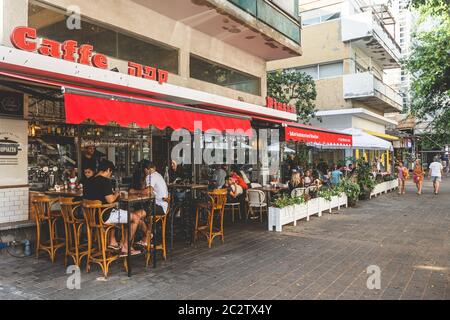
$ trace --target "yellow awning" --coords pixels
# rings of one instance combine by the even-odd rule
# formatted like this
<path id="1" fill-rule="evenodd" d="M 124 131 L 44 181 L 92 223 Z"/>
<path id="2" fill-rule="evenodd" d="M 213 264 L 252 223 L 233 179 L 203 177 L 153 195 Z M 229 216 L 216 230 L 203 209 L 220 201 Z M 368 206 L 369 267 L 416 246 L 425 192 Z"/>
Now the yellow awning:
<path id="1" fill-rule="evenodd" d="M 383 139 L 391 141 L 395 141 L 399 140 L 399 138 L 391 135 L 385 134 L 380 133 L 366 130 L 363 130 L 367 133 L 374 136 L 379 137 Z"/>

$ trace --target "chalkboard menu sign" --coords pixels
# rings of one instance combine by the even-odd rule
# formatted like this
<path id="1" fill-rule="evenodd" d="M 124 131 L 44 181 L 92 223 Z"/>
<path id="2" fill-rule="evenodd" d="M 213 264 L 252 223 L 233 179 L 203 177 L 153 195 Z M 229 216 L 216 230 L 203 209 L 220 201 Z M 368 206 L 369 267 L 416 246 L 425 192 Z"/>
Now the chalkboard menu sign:
<path id="1" fill-rule="evenodd" d="M 17 117 L 22 119 L 24 112 L 24 98 L 23 94 L 19 93 L 11 92 L 0 92 L 0 116 Z"/>

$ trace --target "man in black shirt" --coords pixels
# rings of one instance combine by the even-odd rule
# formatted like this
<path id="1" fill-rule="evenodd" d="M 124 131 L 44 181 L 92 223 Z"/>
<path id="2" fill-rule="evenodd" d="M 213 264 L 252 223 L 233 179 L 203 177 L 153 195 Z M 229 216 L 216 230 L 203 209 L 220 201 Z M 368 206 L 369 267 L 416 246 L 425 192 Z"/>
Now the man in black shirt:
<path id="1" fill-rule="evenodd" d="M 103 160 L 99 163 L 97 175 L 89 179 L 89 182 L 86 189 L 83 190 L 83 198 L 87 200 L 98 200 L 105 204 L 111 204 L 117 201 L 119 197 L 119 193 L 113 191 L 113 186 L 111 180 L 111 176 L 114 169 L 114 165 L 111 161 Z M 127 212 L 124 210 L 114 210 L 108 212 L 104 218 L 105 224 L 122 224 L 127 223 Z M 146 214 L 144 210 L 138 210 L 130 214 L 131 222 L 131 236 L 133 239 L 140 221 Z M 114 232 L 110 232 L 110 238 L 109 247 L 115 249 L 122 248 L 122 255 L 126 254 L 128 250 L 127 241 L 125 241 L 125 237 L 121 240 L 121 244 L 119 245 L 115 237 Z M 131 254 L 136 254 L 140 251 L 131 250 Z"/>
<path id="2" fill-rule="evenodd" d="M 90 168 L 94 170 L 95 173 L 97 170 L 97 158 L 95 157 L 95 153 L 96 151 L 94 146 L 86 146 L 82 156 L 82 160 L 81 162 L 82 166 L 83 178 L 86 178 L 84 171 L 85 169 Z"/>

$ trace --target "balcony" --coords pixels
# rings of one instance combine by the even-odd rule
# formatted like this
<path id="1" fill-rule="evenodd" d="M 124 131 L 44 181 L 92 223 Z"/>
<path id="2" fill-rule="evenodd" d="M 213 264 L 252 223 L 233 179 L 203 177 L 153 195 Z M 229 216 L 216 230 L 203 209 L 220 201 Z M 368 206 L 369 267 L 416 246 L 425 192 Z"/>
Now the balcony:
<path id="1" fill-rule="evenodd" d="M 342 41 L 346 42 L 351 41 L 353 46 L 355 46 L 362 50 L 384 69 L 395 68 L 400 68 L 401 50 L 399 45 L 386 28 L 385 24 L 375 13 L 372 8 L 362 13 L 341 17 L 341 31 Z"/>
<path id="2" fill-rule="evenodd" d="M 172 19 L 182 23 L 249 53 L 268 61 L 292 57 L 301 55 L 301 30 L 299 18 L 294 17 L 272 1 L 266 0 L 177 0 L 175 7 L 172 1 L 150 0 L 131 0 L 137 3 Z"/>
<path id="3" fill-rule="evenodd" d="M 403 101 L 402 96 L 400 93 L 384 83 L 377 78 L 370 72 L 365 72 L 363 73 L 347 74 L 343 75 L 343 91 L 344 99 L 350 99 L 363 102 L 365 105 L 385 113 L 402 111 L 402 107 Z"/>

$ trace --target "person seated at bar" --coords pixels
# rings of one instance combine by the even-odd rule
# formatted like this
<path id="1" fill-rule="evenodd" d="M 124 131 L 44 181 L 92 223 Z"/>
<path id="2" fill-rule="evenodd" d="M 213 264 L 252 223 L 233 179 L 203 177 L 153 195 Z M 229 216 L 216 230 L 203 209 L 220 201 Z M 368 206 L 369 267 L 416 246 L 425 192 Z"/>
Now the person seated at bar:
<path id="1" fill-rule="evenodd" d="M 232 169 L 234 170 L 231 170 L 230 176 L 235 182 L 237 184 L 244 190 L 246 190 L 248 189 L 248 185 L 247 184 L 243 178 L 238 170 Z"/>
<path id="2" fill-rule="evenodd" d="M 184 178 L 184 174 L 182 166 L 177 164 L 176 160 L 171 160 L 171 165 L 168 172 L 169 174 L 169 183 L 179 183 L 183 182 Z M 182 189 L 174 189 L 172 193 L 174 198 L 174 200 L 173 198 L 174 203 L 181 203 L 185 200 L 186 196 L 186 191 Z"/>
<path id="3" fill-rule="evenodd" d="M 237 203 L 240 201 L 240 197 L 243 193 L 243 188 L 238 184 L 235 181 L 231 176 L 226 176 L 225 183 L 225 187 L 227 190 L 227 203 Z"/>
<path id="4" fill-rule="evenodd" d="M 306 188 L 312 185 L 313 181 L 312 175 L 311 174 L 311 170 L 307 169 L 309 170 L 306 170 L 305 175 L 303 179 L 303 186 Z"/>
<path id="5" fill-rule="evenodd" d="M 299 172 L 294 171 L 291 176 L 291 178 L 289 182 L 288 181 L 289 192 L 290 192 L 296 188 L 298 188 L 302 187 L 302 180 L 301 176 Z"/>
<path id="6" fill-rule="evenodd" d="M 107 160 L 103 160 L 99 163 L 98 172 L 95 176 L 90 178 L 91 179 L 86 190 L 83 193 L 83 199 L 90 200 L 98 200 L 105 204 L 110 204 L 116 202 L 119 197 L 119 192 L 113 192 L 113 188 L 111 180 L 112 173 L 115 168 L 113 163 Z M 105 223 L 110 224 L 121 224 L 128 223 L 127 216 L 127 212 L 123 210 L 116 210 L 110 211 L 104 216 Z M 112 249 L 121 250 L 122 256 L 128 253 L 128 244 L 125 237 L 121 239 L 121 243 L 119 244 L 115 236 L 114 232 L 110 232 L 109 247 Z M 131 238 L 133 238 L 140 221 L 146 214 L 144 210 L 139 210 L 130 214 L 131 221 Z M 132 255 L 140 253 L 139 251 L 131 249 L 131 253 Z"/>
<path id="7" fill-rule="evenodd" d="M 93 180 L 90 178 L 94 177 L 95 173 L 95 169 L 90 167 L 86 167 L 83 171 L 83 174 L 81 179 L 80 182 L 83 188 L 83 190 L 86 190 L 86 188 L 89 188 L 90 181 Z"/>
<path id="8" fill-rule="evenodd" d="M 155 215 L 166 215 L 168 208 L 168 202 L 166 201 L 168 197 L 168 188 L 166 183 L 162 175 L 157 172 L 155 163 L 148 162 L 148 166 L 144 167 L 144 171 L 146 175 L 146 188 L 151 187 L 151 191 L 155 197 L 155 202 L 156 206 Z"/>
<path id="9" fill-rule="evenodd" d="M 227 175 L 226 169 L 227 169 L 226 165 L 219 165 L 216 169 L 213 174 L 212 180 L 215 181 L 214 186 L 215 189 L 221 189 L 225 184 L 225 179 Z"/>
<path id="10" fill-rule="evenodd" d="M 185 178 L 182 166 L 177 164 L 177 163 L 175 160 L 171 160 L 171 164 L 168 172 L 169 174 L 169 181 L 170 183 L 174 183 L 177 181 L 181 181 Z"/>

